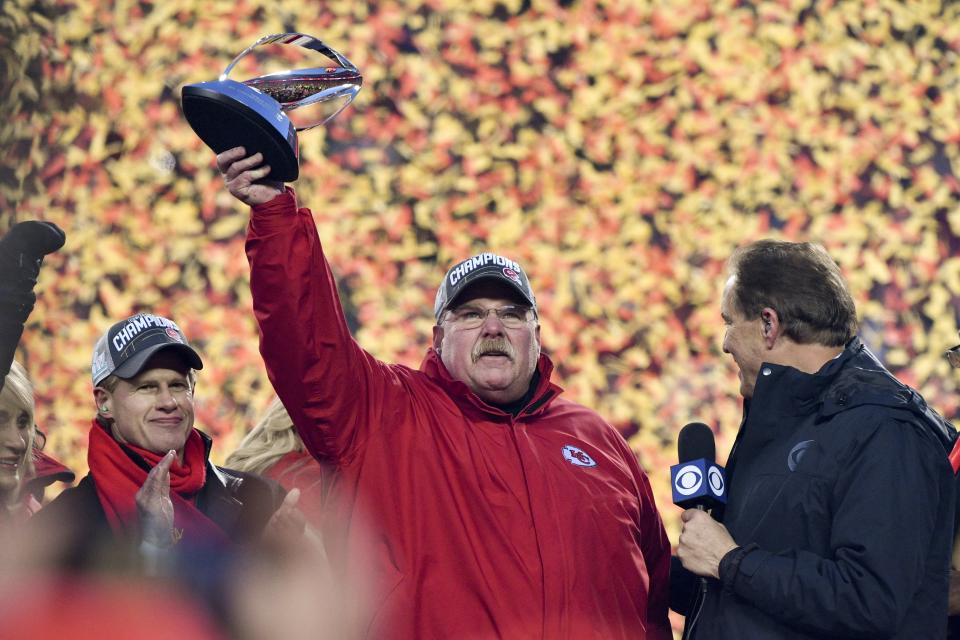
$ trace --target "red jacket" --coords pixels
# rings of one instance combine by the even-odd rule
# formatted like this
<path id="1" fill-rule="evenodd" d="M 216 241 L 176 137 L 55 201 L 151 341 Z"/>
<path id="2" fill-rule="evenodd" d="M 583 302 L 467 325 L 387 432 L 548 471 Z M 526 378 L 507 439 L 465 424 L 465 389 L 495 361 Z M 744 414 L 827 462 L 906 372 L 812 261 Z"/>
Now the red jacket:
<path id="1" fill-rule="evenodd" d="M 310 211 L 297 208 L 294 193 L 288 193 L 253 209 L 247 243 L 254 307 L 261 333 L 261 349 L 271 381 L 312 454 L 339 470 L 329 504 L 343 522 L 366 522 L 366 537 L 349 531 L 343 536 L 351 566 L 365 557 L 375 585 L 368 636 L 423 640 L 428 638 L 671 639 L 667 615 L 669 544 L 647 479 L 621 435 L 592 411 L 560 397 L 561 389 L 549 381 L 553 363 L 544 355 L 539 360 L 540 383 L 528 406 L 514 417 L 486 404 L 463 383 L 453 380 L 432 348 L 419 369 L 382 363 L 359 347 L 350 335 Z M 333 563 L 340 551 L 329 550 Z"/>

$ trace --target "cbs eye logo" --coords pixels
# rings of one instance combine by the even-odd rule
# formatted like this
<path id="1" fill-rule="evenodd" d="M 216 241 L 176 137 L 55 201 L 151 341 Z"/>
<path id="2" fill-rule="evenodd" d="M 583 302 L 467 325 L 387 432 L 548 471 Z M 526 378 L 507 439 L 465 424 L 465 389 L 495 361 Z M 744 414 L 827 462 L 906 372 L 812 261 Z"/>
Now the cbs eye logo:
<path id="1" fill-rule="evenodd" d="M 695 465 L 686 465 L 678 470 L 676 476 L 674 483 L 674 488 L 678 494 L 685 496 L 691 495 L 697 492 L 703 484 L 703 474 L 699 467 Z"/>
<path id="2" fill-rule="evenodd" d="M 715 466 L 711 466 L 708 471 L 708 485 L 710 490 L 714 495 L 719 497 L 723 495 L 725 489 L 723 476 L 719 469 Z"/>

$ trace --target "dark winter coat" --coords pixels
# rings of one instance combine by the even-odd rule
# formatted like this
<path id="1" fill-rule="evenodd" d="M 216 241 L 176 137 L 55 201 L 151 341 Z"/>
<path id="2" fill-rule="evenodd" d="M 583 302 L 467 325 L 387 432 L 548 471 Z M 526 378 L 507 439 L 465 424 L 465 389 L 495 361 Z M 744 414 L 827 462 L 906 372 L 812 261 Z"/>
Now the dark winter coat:
<path id="1" fill-rule="evenodd" d="M 847 638 L 935 639 L 945 637 L 949 562 L 952 544 L 955 481 L 946 456 L 956 437 L 955 429 L 927 406 L 920 394 L 896 380 L 855 337 L 840 355 L 812 376 L 786 366 L 764 364 L 728 462 L 728 504 L 723 512 L 714 514 L 746 551 L 738 564 L 721 562 L 720 581 L 709 580 L 702 609 L 687 611 L 688 634 L 697 640 Z M 685 577 L 679 571 L 674 586 Z"/>

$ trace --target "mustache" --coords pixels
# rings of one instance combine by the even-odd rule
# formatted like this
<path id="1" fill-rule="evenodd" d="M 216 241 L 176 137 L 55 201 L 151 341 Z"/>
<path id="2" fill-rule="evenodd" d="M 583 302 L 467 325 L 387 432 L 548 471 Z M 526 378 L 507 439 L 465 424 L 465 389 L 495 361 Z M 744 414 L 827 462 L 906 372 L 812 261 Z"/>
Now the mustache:
<path id="1" fill-rule="evenodd" d="M 472 362 L 476 363 L 483 355 L 495 354 L 507 356 L 512 362 L 515 358 L 515 353 L 511 344 L 504 337 L 496 337 L 494 338 L 486 338 L 479 341 L 474 347 L 471 354 Z"/>

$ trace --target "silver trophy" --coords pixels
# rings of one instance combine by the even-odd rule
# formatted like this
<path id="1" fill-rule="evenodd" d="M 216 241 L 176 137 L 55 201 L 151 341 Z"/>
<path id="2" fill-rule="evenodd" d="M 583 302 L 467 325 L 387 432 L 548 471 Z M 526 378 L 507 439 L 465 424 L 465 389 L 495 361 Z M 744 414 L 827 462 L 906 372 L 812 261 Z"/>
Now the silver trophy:
<path id="1" fill-rule="evenodd" d="M 271 170 L 268 179 L 291 183 L 299 177 L 299 147 L 297 134 L 325 123 L 335 116 L 353 101 L 362 86 L 362 77 L 358 69 L 346 58 L 315 37 L 299 33 L 265 35 L 234 58 L 217 80 L 185 85 L 181 94 L 182 108 L 187 121 L 200 138 L 217 153 L 239 146 L 244 146 L 249 156 L 260 151 Z M 240 82 L 227 78 L 240 61 L 260 47 L 271 44 L 292 45 L 320 53 L 336 65 L 281 71 L 259 76 Z"/>

